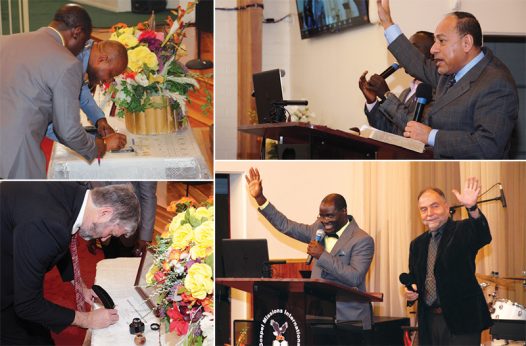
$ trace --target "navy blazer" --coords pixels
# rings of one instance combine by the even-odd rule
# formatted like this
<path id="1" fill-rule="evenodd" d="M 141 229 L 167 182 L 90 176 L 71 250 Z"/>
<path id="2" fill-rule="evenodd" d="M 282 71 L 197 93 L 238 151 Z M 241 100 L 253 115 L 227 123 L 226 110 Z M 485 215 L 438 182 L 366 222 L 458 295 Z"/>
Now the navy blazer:
<path id="1" fill-rule="evenodd" d="M 488 328 L 492 324 L 490 314 L 482 290 L 475 277 L 475 258 L 479 249 L 492 241 L 488 223 L 482 212 L 478 219 L 469 218 L 461 221 L 448 220 L 439 244 L 434 272 L 437 286 L 437 292 L 447 325 L 453 334 L 476 333 Z M 418 317 L 419 325 L 419 340 L 422 345 L 429 344 L 428 333 L 426 326 L 424 308 L 425 310 L 424 296 L 428 249 L 431 236 L 429 231 L 424 233 L 412 241 L 410 247 L 409 266 L 410 274 L 415 278 L 419 295 Z"/>
<path id="2" fill-rule="evenodd" d="M 87 188 L 77 183 L 67 182 L 8 182 L 0 183 L 0 194 L 1 274 L 1 310 L 13 306 L 16 313 L 20 318 L 37 323 L 55 332 L 59 332 L 71 324 L 75 316 L 75 311 L 62 307 L 44 299 L 43 294 L 43 283 L 45 274 L 57 265 L 64 281 L 69 281 L 73 279 L 72 263 L 69 249 L 72 228 L 80 210 Z"/>

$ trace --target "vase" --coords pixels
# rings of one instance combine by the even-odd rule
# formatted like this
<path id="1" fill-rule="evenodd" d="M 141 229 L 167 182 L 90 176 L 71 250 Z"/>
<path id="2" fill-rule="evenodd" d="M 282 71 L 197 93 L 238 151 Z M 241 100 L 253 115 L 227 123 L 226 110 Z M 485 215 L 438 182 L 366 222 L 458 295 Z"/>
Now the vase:
<path id="1" fill-rule="evenodd" d="M 175 132 L 181 127 L 181 123 L 177 120 L 182 117 L 180 108 L 174 111 L 170 105 L 167 98 L 163 96 L 151 96 L 152 103 L 157 107 L 148 108 L 143 112 L 125 112 L 125 124 L 128 131 L 133 134 L 146 135 L 166 134 Z"/>

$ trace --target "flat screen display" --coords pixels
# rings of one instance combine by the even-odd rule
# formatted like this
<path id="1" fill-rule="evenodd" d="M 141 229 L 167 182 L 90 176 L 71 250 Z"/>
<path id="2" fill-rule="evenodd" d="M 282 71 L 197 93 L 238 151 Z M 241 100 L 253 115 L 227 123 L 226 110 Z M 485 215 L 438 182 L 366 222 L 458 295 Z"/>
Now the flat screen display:
<path id="1" fill-rule="evenodd" d="M 368 8 L 368 0 L 296 0 L 297 10 L 299 19 L 301 38 L 304 39 L 324 34 L 338 32 L 350 28 L 362 25 L 369 23 Z"/>

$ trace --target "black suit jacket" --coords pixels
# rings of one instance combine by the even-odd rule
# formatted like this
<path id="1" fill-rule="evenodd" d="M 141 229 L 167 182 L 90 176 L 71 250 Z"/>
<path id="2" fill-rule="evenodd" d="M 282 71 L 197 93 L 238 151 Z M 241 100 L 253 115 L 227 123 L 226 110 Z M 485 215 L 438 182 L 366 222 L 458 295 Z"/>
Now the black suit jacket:
<path id="1" fill-rule="evenodd" d="M 44 275 L 56 265 L 64 281 L 69 281 L 73 279 L 72 263 L 69 248 L 72 227 L 80 211 L 87 188 L 76 183 L 64 182 L 1 182 L 0 188 L 1 278 L 1 310 L 13 306 L 16 313 L 20 318 L 40 324 L 55 332 L 59 332 L 72 323 L 76 312 L 45 300 L 43 296 L 43 287 Z"/>
<path id="2" fill-rule="evenodd" d="M 491 242 L 491 235 L 486 218 L 482 215 L 476 219 L 470 218 L 460 221 L 449 220 L 446 224 L 438 249 L 434 272 L 436 280 L 438 295 L 445 319 L 449 329 L 453 334 L 474 333 L 479 332 L 491 326 L 491 317 L 482 291 L 475 277 L 475 258 L 479 249 Z M 428 249 L 431 236 L 429 232 L 425 232 L 410 243 L 409 267 L 410 274 L 415 278 L 419 294 L 418 318 L 419 324 L 419 338 L 422 345 L 429 344 L 429 334 L 426 327 L 424 309 L 425 309 L 424 296 Z"/>

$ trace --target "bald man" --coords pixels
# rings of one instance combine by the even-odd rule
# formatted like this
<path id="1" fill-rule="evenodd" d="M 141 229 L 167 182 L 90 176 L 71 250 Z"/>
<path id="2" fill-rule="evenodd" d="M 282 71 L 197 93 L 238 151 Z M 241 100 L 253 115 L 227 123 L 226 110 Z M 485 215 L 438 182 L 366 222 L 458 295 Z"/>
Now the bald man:
<path id="1" fill-rule="evenodd" d="M 128 61 L 126 48 L 120 43 L 116 41 L 108 40 L 97 42 L 92 40 L 88 40 L 82 52 L 76 57 L 82 62 L 84 78 L 86 78 L 83 83 L 80 95 L 80 105 L 82 110 L 87 116 L 91 123 L 97 127 L 97 131 L 100 136 L 105 137 L 115 132 L 112 127 L 108 124 L 103 111 L 96 103 L 90 90 L 90 87 L 103 83 L 109 83 L 126 69 Z M 57 138 L 53 131 L 53 124 L 49 124 L 46 136 L 56 141 Z"/>
<path id="2" fill-rule="evenodd" d="M 0 105 L 0 178 L 33 179 L 41 179 L 46 177 L 46 161 L 40 145 L 49 123 L 54 123 L 55 132 L 60 141 L 90 161 L 99 156 L 103 156 L 107 150 L 119 149 L 126 144 L 126 137 L 120 134 L 112 134 L 104 138 L 95 138 L 87 134 L 80 124 L 80 111 L 79 96 L 82 84 L 82 63 L 74 57 L 80 53 L 91 34 L 92 27 L 91 20 L 85 9 L 78 5 L 71 4 L 60 7 L 49 26 L 33 32 L 4 36 L 0 36 Z"/>

